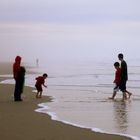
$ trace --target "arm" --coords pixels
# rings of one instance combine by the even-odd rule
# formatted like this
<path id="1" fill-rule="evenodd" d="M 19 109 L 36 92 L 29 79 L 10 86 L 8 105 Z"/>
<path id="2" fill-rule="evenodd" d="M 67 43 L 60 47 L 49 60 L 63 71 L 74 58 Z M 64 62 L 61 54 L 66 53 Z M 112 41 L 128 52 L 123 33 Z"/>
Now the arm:
<path id="1" fill-rule="evenodd" d="M 44 87 L 47 88 L 47 85 L 43 84 Z"/>
<path id="2" fill-rule="evenodd" d="M 47 85 L 45 85 L 45 80 L 43 81 L 43 85 L 46 89 L 47 87 Z"/>

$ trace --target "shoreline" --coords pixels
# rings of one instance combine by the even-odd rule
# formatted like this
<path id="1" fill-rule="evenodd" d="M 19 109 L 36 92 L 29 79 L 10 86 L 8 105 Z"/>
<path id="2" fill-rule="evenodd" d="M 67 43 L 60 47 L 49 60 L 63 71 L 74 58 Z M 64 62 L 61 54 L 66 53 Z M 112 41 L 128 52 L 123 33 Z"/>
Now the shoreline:
<path id="1" fill-rule="evenodd" d="M 44 96 L 40 99 L 36 99 L 34 93 L 32 92 L 33 88 L 27 87 L 25 87 L 23 95 L 23 102 L 14 102 L 12 99 L 12 95 L 14 87 L 14 85 L 6 84 L 0 84 L 0 89 L 1 93 L 0 98 L 1 107 L 0 116 L 1 123 L 0 128 L 1 132 L 0 133 L 0 138 L 8 140 L 14 139 L 17 140 L 33 139 L 38 140 L 83 140 L 87 139 L 88 140 L 92 140 L 96 139 L 101 140 L 107 139 L 114 140 L 131 140 L 131 138 L 123 136 L 118 135 L 101 133 L 97 132 L 93 132 L 92 130 L 71 125 L 72 124 L 66 124 L 62 122 L 54 120 L 53 119 L 52 121 L 51 116 L 47 115 L 49 114 L 39 113 L 34 110 L 43 109 L 42 107 L 39 107 L 39 103 L 40 104 L 44 102 L 50 102 L 52 97 Z"/>
<path id="2" fill-rule="evenodd" d="M 94 133 L 98 133 L 102 135 L 111 135 L 115 137 L 118 136 L 122 137 L 123 139 L 124 140 L 123 136 L 124 137 L 132 140 L 140 140 L 138 137 L 132 135 L 119 133 L 112 133 L 108 131 L 101 130 L 100 128 L 93 128 L 80 125 L 79 125 L 75 123 L 71 123 L 71 122 L 59 119 L 55 114 L 55 112 L 51 112 L 47 111 L 46 113 L 46 110 L 47 110 L 50 108 L 46 106 L 41 105 L 44 103 L 40 103 L 42 104 L 38 104 L 38 106 L 39 108 L 35 110 L 36 112 L 41 113 L 48 115 L 51 119 L 53 121 L 59 122 L 64 124 L 68 125 L 82 129 L 85 129 L 90 131 Z M 44 113 L 42 110 L 45 110 L 45 111 Z M 51 100 L 47 102 L 49 102 L 52 100 L 50 99 Z"/>

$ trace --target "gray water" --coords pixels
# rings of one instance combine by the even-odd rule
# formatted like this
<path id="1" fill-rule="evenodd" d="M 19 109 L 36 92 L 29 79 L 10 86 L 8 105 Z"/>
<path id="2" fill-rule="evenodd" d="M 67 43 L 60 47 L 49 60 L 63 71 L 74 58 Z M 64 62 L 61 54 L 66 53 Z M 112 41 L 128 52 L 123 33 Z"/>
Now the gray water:
<path id="1" fill-rule="evenodd" d="M 50 71 L 50 68 L 40 68 L 40 70 L 43 74 L 43 70 L 44 71 L 49 73 L 49 77 L 46 82 L 47 82 L 48 88 L 44 90 L 44 94 L 53 97 L 53 102 L 48 103 L 44 103 L 41 105 L 49 107 L 46 109 L 42 109 L 41 112 L 47 113 L 56 119 L 64 122 L 68 122 L 75 125 L 80 126 L 87 128 L 90 128 L 96 131 L 97 127 L 100 132 L 105 132 L 118 134 L 122 134 L 140 137 L 139 132 L 139 119 L 140 113 L 139 109 L 140 101 L 140 95 L 139 93 L 140 89 L 139 85 L 140 81 L 140 66 L 129 66 L 129 80 L 127 83 L 127 89 L 133 93 L 132 98 L 122 102 L 122 93 L 119 91 L 115 99 L 116 100 L 111 100 L 107 99 L 112 95 L 114 84 L 113 86 L 114 74 L 115 70 L 110 63 L 86 63 L 82 63 L 74 65 L 59 65 L 57 68 L 56 64 Z"/>

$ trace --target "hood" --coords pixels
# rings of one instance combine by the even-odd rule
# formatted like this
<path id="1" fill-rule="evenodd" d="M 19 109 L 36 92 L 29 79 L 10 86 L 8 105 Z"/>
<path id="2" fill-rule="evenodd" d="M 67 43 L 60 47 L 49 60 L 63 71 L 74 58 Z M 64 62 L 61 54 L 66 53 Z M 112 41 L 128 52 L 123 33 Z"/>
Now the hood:
<path id="1" fill-rule="evenodd" d="M 16 56 L 15 61 L 16 62 L 21 62 L 21 57 L 20 56 Z"/>

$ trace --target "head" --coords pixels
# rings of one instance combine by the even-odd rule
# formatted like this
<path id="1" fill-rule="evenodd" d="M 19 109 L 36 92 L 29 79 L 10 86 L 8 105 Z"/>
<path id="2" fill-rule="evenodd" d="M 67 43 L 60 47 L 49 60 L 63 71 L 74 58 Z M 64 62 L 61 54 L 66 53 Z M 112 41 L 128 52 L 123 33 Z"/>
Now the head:
<path id="1" fill-rule="evenodd" d="M 120 67 L 120 66 L 119 62 L 115 62 L 114 65 L 114 66 L 116 69 Z"/>
<path id="2" fill-rule="evenodd" d="M 118 58 L 120 61 L 123 60 L 123 54 L 121 52 L 119 55 L 118 53 Z"/>
<path id="3" fill-rule="evenodd" d="M 43 76 L 45 80 L 48 76 L 45 72 L 43 75 Z"/>
<path id="4" fill-rule="evenodd" d="M 16 56 L 15 61 L 16 63 L 20 63 L 21 61 L 21 57 L 20 56 Z"/>

